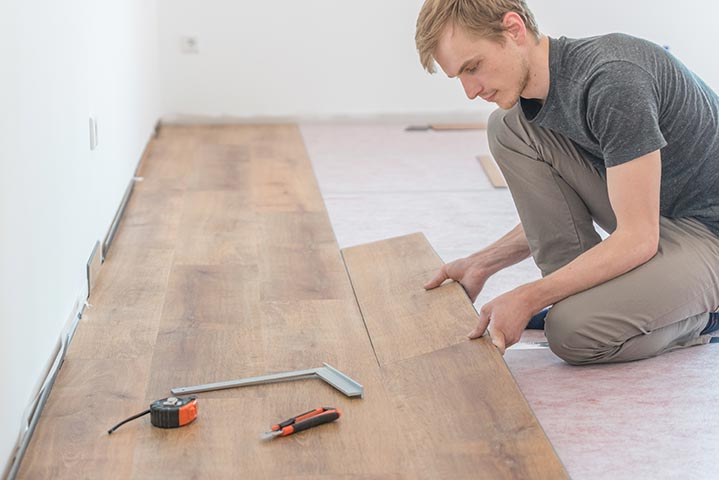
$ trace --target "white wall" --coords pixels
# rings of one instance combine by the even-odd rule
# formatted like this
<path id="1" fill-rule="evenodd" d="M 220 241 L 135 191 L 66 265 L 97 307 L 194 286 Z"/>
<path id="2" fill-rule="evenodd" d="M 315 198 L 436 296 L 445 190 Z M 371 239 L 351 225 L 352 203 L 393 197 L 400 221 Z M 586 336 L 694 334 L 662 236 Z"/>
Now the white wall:
<path id="1" fill-rule="evenodd" d="M 716 20 L 719 16 L 719 2 L 712 0 L 685 0 L 681 2 L 674 0 L 605 0 L 601 1 L 579 0 L 528 0 L 530 6 L 533 10 L 543 32 L 551 36 L 583 37 L 613 32 L 623 32 L 648 39 L 658 44 L 670 47 L 671 52 L 705 80 L 714 90 L 719 92 L 719 65 L 716 61 L 715 51 L 717 30 Z"/>
<path id="2" fill-rule="evenodd" d="M 250 117 L 257 116 L 306 117 L 387 114 L 411 114 L 419 112 L 484 112 L 493 109 L 481 100 L 469 103 L 457 81 L 424 74 L 419 64 L 414 45 L 414 27 L 422 0 L 367 0 L 360 2 L 341 0 L 271 0 L 260 2 L 225 0 L 159 0 L 161 55 L 166 114 Z M 713 23 L 719 14 L 719 4 L 711 0 L 686 0 L 680 4 L 672 0 L 529 0 L 542 30 L 553 36 L 585 36 L 614 31 L 622 31 L 670 45 L 673 51 L 715 88 L 719 90 L 719 66 L 713 60 L 716 28 Z M 195 35 L 199 40 L 199 55 L 180 54 L 180 36 Z"/>
<path id="3" fill-rule="evenodd" d="M 417 59 L 414 44 L 414 28 L 420 3 L 416 0 L 368 0 L 351 2 L 343 0 L 271 0 L 260 2 L 221 0 L 159 0 L 162 66 L 166 113 L 245 116 L 283 116 L 362 115 L 381 113 L 444 111 L 466 107 L 461 89 L 447 87 L 445 79 L 425 75 Z M 198 35 L 199 55 L 184 55 L 179 52 L 181 35 Z"/>
<path id="4" fill-rule="evenodd" d="M 24 420 L 24 413 L 46 368 L 54 347 L 83 288 L 85 264 L 97 239 L 103 239 L 160 113 L 157 59 L 157 20 L 154 0 L 12 0 L 0 2 L 0 182 L 0 384 L 5 392 L 0 417 L 0 475 L 11 454 Z M 88 115 L 98 116 L 100 144 L 94 152 L 89 150 Z"/>

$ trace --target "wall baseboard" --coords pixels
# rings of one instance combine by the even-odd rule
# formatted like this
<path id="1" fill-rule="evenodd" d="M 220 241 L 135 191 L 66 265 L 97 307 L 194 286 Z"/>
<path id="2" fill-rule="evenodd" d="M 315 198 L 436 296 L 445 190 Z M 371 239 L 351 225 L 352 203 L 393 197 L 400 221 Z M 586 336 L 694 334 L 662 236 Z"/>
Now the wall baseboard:
<path id="1" fill-rule="evenodd" d="M 49 365 L 42 380 L 35 396 L 26 410 L 23 422 L 14 451 L 10 458 L 5 470 L 3 478 L 14 480 L 19 470 L 23 458 L 31 439 L 55 380 L 62 366 L 67 349 L 87 304 L 88 289 L 86 283 L 82 288 L 74 304 L 70 315 L 63 329 L 60 337 L 50 358 Z"/>
<path id="2" fill-rule="evenodd" d="M 131 179 L 111 225 L 102 243 L 98 240 L 95 244 L 85 266 L 85 280 L 54 349 L 50 356 L 47 368 L 36 389 L 36 394 L 25 411 L 24 418 L 15 448 L 5 467 L 1 478 L 8 480 L 14 480 L 17 475 L 23 458 L 55 381 L 64 361 L 67 350 L 78 326 L 86 307 L 91 307 L 88 301 L 99 276 L 103 264 L 110 246 L 123 217 L 137 179 L 136 175 L 148 153 L 151 140 L 157 137 L 161 123 L 159 119 L 146 147 L 135 169 L 135 174 Z"/>
<path id="3" fill-rule="evenodd" d="M 87 284 L 88 296 L 87 294 L 88 301 L 92 294 L 103 264 L 103 258 L 101 245 L 100 241 L 97 241 L 94 247 L 86 265 Z"/>
<path id="4" fill-rule="evenodd" d="M 214 125 L 237 124 L 275 124 L 298 123 L 333 123 L 337 124 L 376 123 L 431 124 L 438 123 L 465 123 L 486 122 L 493 109 L 490 105 L 472 112 L 426 112 L 404 113 L 366 114 L 336 115 L 315 115 L 259 116 L 244 117 L 220 115 L 221 116 L 203 115 L 171 114 L 164 116 L 161 120 L 161 124 L 180 125 Z"/>
<path id="5" fill-rule="evenodd" d="M 133 192 L 136 179 L 134 176 L 130 181 L 127 187 L 124 195 L 109 229 L 102 243 L 102 261 L 104 262 L 107 257 L 110 248 L 119 227 L 125 211 Z"/>

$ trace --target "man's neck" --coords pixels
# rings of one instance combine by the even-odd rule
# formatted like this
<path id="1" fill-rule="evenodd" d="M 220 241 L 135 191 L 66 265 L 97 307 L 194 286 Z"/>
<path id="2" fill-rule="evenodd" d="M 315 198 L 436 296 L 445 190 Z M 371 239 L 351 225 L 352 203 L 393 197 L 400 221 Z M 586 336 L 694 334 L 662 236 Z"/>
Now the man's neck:
<path id="1" fill-rule="evenodd" d="M 543 104 L 548 95 L 550 83 L 549 62 L 549 39 L 546 35 L 542 35 L 539 43 L 532 46 L 529 52 L 529 80 L 526 87 L 520 96 L 529 99 L 537 99 Z"/>

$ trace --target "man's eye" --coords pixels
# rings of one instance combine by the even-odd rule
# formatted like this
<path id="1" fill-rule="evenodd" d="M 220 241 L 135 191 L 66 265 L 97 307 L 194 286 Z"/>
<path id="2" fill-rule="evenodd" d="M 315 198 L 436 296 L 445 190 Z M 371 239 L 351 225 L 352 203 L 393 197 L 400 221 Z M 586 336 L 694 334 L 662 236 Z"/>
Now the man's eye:
<path id="1" fill-rule="evenodd" d="M 476 66 L 475 66 L 471 68 L 467 68 L 466 67 L 465 72 L 471 74 L 475 73 L 478 67 Z"/>

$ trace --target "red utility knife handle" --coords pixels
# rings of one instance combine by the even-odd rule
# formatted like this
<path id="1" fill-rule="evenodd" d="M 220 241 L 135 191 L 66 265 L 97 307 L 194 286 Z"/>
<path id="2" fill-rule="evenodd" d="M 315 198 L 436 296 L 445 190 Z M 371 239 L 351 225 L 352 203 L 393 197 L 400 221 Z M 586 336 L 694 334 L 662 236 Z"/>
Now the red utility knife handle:
<path id="1" fill-rule="evenodd" d="M 340 418 L 341 414 L 339 410 L 331 408 L 319 408 L 314 410 L 293 418 L 281 424 L 272 427 L 273 432 L 281 429 L 281 436 L 285 436 L 312 428 L 319 425 L 332 422 Z"/>
<path id="2" fill-rule="evenodd" d="M 313 416 L 320 414 L 323 412 L 332 409 L 324 408 L 319 408 L 312 410 L 291 418 L 279 424 L 275 425 L 270 429 L 273 431 L 277 431 L 282 429 L 286 427 L 302 421 Z"/>

